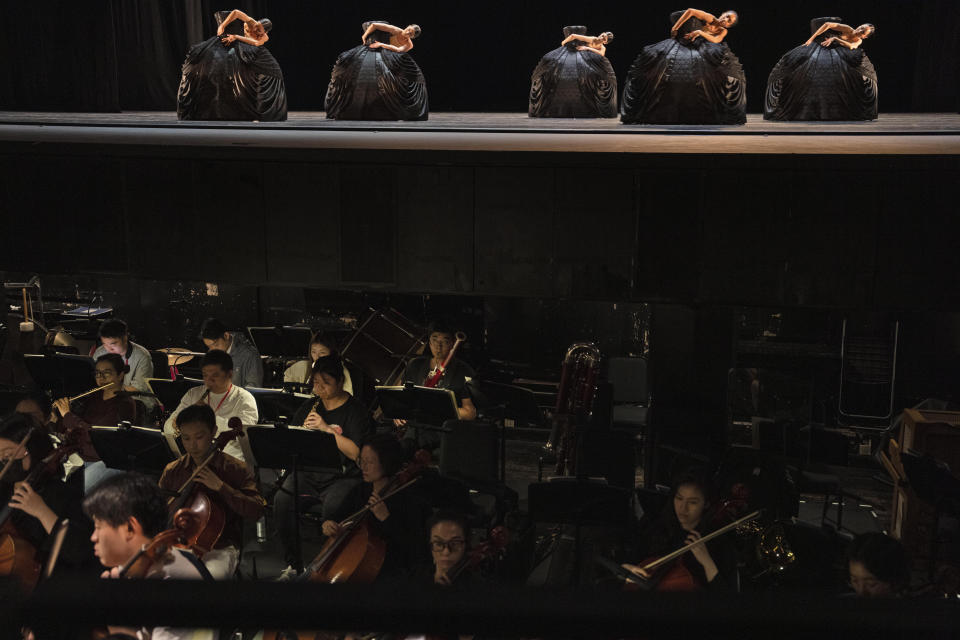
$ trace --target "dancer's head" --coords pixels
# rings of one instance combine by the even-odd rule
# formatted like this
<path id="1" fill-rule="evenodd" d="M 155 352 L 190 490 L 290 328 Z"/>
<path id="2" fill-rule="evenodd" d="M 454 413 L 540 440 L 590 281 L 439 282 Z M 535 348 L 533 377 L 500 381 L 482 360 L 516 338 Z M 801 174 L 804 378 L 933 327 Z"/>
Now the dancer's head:
<path id="1" fill-rule="evenodd" d="M 865 39 L 873 35 L 875 31 L 875 26 L 869 23 L 865 23 L 857 27 L 854 31 L 854 35 L 862 39 Z"/>
<path id="2" fill-rule="evenodd" d="M 421 33 L 421 29 L 419 25 L 414 24 L 410 24 L 403 30 L 403 34 L 407 37 L 411 39 L 417 38 Z"/>
<path id="3" fill-rule="evenodd" d="M 608 31 L 600 34 L 600 38 L 604 45 L 614 40 L 614 34 Z"/>
<path id="4" fill-rule="evenodd" d="M 737 11 L 729 10 L 724 12 L 717 18 L 717 22 L 724 28 L 729 28 L 737 24 L 738 20 L 738 16 Z"/>

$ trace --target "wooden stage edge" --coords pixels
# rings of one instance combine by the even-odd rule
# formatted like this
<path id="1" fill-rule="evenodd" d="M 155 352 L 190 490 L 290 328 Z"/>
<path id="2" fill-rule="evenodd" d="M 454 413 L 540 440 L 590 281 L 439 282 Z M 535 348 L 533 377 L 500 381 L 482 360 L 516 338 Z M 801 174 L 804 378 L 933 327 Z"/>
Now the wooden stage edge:
<path id="1" fill-rule="evenodd" d="M 326 120 L 320 112 L 293 112 L 285 123 L 222 122 L 178 122 L 173 112 L 127 112 L 116 114 L 92 114 L 25 112 L 0 112 L 0 143 L 160 146 L 308 149 L 394 150 L 486 152 L 557 152 L 619 154 L 887 155 L 960 156 L 960 114 L 884 114 L 876 121 L 860 123 L 781 123 L 764 121 L 761 116 L 751 113 L 745 126 L 624 125 L 615 120 L 589 120 L 529 119 L 526 114 L 436 113 L 427 122 L 345 122 Z"/>

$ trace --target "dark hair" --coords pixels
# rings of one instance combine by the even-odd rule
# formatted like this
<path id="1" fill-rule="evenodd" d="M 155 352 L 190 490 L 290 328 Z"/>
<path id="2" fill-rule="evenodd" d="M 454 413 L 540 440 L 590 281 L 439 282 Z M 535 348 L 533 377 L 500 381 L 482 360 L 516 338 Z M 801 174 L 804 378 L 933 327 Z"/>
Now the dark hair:
<path id="1" fill-rule="evenodd" d="M 383 433 L 372 436 L 363 443 L 363 447 L 369 447 L 376 452 L 385 475 L 391 476 L 398 472 L 403 465 L 404 457 L 404 453 L 403 448 L 396 436 L 391 433 Z"/>
<path id="2" fill-rule="evenodd" d="M 200 338 L 203 340 L 216 340 L 222 338 L 228 331 L 227 327 L 222 322 L 215 318 L 209 317 L 203 323 L 200 332 Z"/>
<path id="3" fill-rule="evenodd" d="M 127 472 L 104 479 L 85 499 L 83 503 L 84 512 L 90 517 L 101 520 L 113 527 L 118 527 L 128 522 L 131 517 L 136 518 L 143 530 L 145 536 L 152 537 L 164 530 L 167 522 L 167 507 L 158 484 L 145 476 L 134 472 Z"/>
<path id="4" fill-rule="evenodd" d="M 343 370 L 343 364 L 341 359 L 338 355 L 322 356 L 313 364 L 312 371 L 312 375 L 316 376 L 320 374 L 328 374 L 338 383 L 343 384 L 345 377 Z"/>
<path id="5" fill-rule="evenodd" d="M 413 28 L 413 34 L 411 37 L 411 39 L 419 37 L 421 35 L 422 31 L 419 25 L 413 24 L 407 26 Z"/>
<path id="6" fill-rule="evenodd" d="M 324 346 L 329 350 L 331 355 L 339 355 L 339 348 L 336 340 L 327 334 L 322 332 L 317 332 L 311 339 L 308 346 L 308 355 L 309 353 L 309 347 L 311 347 L 315 344 L 319 344 Z"/>
<path id="7" fill-rule="evenodd" d="M 272 21 L 268 18 L 263 18 L 257 21 L 263 28 L 265 33 L 269 33 L 272 29 Z"/>
<path id="8" fill-rule="evenodd" d="M 227 352 L 217 349 L 212 349 L 203 355 L 200 362 L 200 368 L 210 365 L 217 365 L 225 372 L 232 371 L 234 367 L 233 359 Z"/>
<path id="9" fill-rule="evenodd" d="M 722 13 L 732 13 L 734 18 L 730 25 L 731 27 L 739 23 L 739 15 L 737 11 L 730 9 L 732 10 L 727 10 Z"/>
<path id="10" fill-rule="evenodd" d="M 123 338 L 128 336 L 128 326 L 123 320 L 117 319 L 111 319 L 103 322 L 100 326 L 98 334 L 100 338 Z"/>
<path id="11" fill-rule="evenodd" d="M 53 444 L 50 438 L 46 425 L 39 424 L 31 415 L 15 412 L 6 415 L 0 422 L 0 437 L 19 444 L 31 429 L 36 429 L 27 441 L 26 446 L 27 452 L 30 456 L 32 468 L 40 463 L 53 449 Z"/>
<path id="12" fill-rule="evenodd" d="M 875 33 L 876 29 L 874 25 L 871 23 L 863 23 L 865 24 L 860 26 L 866 26 L 870 28 L 869 36 L 870 35 L 871 36 Z"/>
<path id="13" fill-rule="evenodd" d="M 910 568 L 906 551 L 900 542 L 884 534 L 877 532 L 870 532 L 856 536 L 848 548 L 848 561 L 860 563 L 872 574 L 878 579 L 893 586 L 894 590 L 898 591 L 906 587 L 909 582 L 910 574 Z"/>
<path id="14" fill-rule="evenodd" d="M 438 524 L 442 522 L 450 522 L 458 525 L 461 529 L 465 539 L 469 546 L 469 535 L 470 529 L 465 515 L 456 512 L 450 511 L 439 511 L 429 519 L 427 523 L 427 530 L 428 534 Z"/>
<path id="15" fill-rule="evenodd" d="M 707 509 L 716 502 L 716 491 L 707 471 L 700 467 L 690 467 L 683 470 L 674 477 L 671 486 L 669 497 L 660 518 L 665 527 L 664 533 L 668 539 L 679 534 L 682 529 L 676 514 L 674 503 L 674 499 L 681 486 L 694 486 L 704 495 L 705 509 L 699 527 L 701 535 L 707 532 L 702 529 L 707 524 L 708 518 Z"/>
<path id="16" fill-rule="evenodd" d="M 45 418 L 50 418 L 49 417 L 53 410 L 52 400 L 50 398 L 46 393 L 40 390 L 31 390 L 17 397 L 16 403 L 14 403 L 14 407 L 25 400 L 33 401 L 39 407 Z"/>
<path id="17" fill-rule="evenodd" d="M 105 362 L 109 363 L 113 368 L 116 373 L 122 375 L 129 372 L 129 365 L 125 363 L 124 358 L 118 354 L 112 353 L 107 353 L 97 358 L 95 363 Z"/>
<path id="18" fill-rule="evenodd" d="M 608 31 L 600 34 L 601 37 L 605 35 L 606 35 L 608 43 L 613 41 L 614 40 L 614 36 L 613 32 Z"/>
<path id="19" fill-rule="evenodd" d="M 217 431 L 217 426 L 215 412 L 209 405 L 203 404 L 200 405 L 194 404 L 183 409 L 176 417 L 175 422 L 178 431 L 182 425 L 198 422 L 205 424 L 211 431 L 215 435 Z"/>
<path id="20" fill-rule="evenodd" d="M 427 332 L 427 338 L 434 333 L 446 334 L 451 336 L 455 336 L 456 330 L 451 323 L 444 319 L 439 319 L 430 323 Z"/>

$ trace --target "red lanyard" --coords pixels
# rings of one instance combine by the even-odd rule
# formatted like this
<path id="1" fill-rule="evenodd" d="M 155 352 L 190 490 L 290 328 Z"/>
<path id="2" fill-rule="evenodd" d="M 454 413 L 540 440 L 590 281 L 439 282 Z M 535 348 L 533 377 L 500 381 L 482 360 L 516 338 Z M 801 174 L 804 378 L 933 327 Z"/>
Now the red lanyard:
<path id="1" fill-rule="evenodd" d="M 221 406 L 232 390 L 232 382 L 227 391 L 214 410 L 215 415 Z M 208 398 L 207 403 L 209 407 L 210 402 Z"/>

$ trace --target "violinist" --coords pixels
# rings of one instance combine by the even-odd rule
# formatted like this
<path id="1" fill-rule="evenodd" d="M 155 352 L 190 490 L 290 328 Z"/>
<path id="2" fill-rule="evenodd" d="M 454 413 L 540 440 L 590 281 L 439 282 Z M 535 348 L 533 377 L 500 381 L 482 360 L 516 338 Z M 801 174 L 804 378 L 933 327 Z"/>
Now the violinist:
<path id="1" fill-rule="evenodd" d="M 296 527 L 293 496 L 294 486 L 299 487 L 303 509 L 305 496 L 310 510 L 318 511 L 325 520 L 339 511 L 348 494 L 361 482 L 361 473 L 355 462 L 360 454 L 360 444 L 375 431 L 368 410 L 344 389 L 345 375 L 341 359 L 336 355 L 320 356 L 313 365 L 312 378 L 314 397 L 304 402 L 291 419 L 291 425 L 334 435 L 341 459 L 341 472 L 301 472 L 296 479 L 291 475 L 285 479 L 282 491 L 277 494 L 274 505 L 279 535 L 284 548 L 287 562 L 292 567 L 295 563 Z"/>
<path id="2" fill-rule="evenodd" d="M 710 508 L 714 501 L 714 489 L 702 471 L 694 469 L 681 474 L 675 481 L 668 503 L 659 517 L 640 538 L 638 556 L 648 561 L 664 556 L 710 532 Z M 646 580 L 660 581 L 658 588 L 668 590 L 688 590 L 735 591 L 737 584 L 735 552 L 729 537 L 722 535 L 693 548 L 663 568 L 664 574 L 650 576 L 643 571 L 642 564 L 623 564 L 624 568 Z"/>
<path id="3" fill-rule="evenodd" d="M 400 491 L 384 500 L 380 499 L 380 493 L 389 484 L 391 479 L 401 468 L 404 456 L 403 447 L 393 434 L 377 434 L 365 442 L 360 451 L 359 464 L 363 482 L 351 491 L 338 513 L 332 514 L 333 518 L 323 521 L 322 532 L 331 538 L 341 534 L 340 520 L 365 505 L 372 505 L 370 522 L 373 532 L 385 541 L 385 558 L 377 578 L 396 578 L 407 575 L 426 562 L 424 524 L 428 510 L 427 505 L 419 499 L 416 492 L 409 489 Z"/>
<path id="4" fill-rule="evenodd" d="M 43 391 L 30 391 L 20 396 L 15 406 L 15 411 L 19 413 L 31 416 L 36 420 L 38 424 L 47 426 L 48 430 L 53 430 L 52 424 L 54 420 L 52 403 L 49 397 Z"/>
<path id="5" fill-rule="evenodd" d="M 403 372 L 402 382 L 422 386 L 433 371 L 446 360 L 454 346 L 456 332 L 453 327 L 440 321 L 431 324 L 428 333 L 428 343 L 431 354 L 417 357 L 410 361 Z M 444 373 L 435 387 L 454 391 L 458 407 L 458 420 L 474 420 L 477 416 L 477 411 L 466 384 L 475 374 L 469 364 L 454 356 L 447 365 Z M 434 430 L 418 428 L 418 425 L 410 425 L 405 434 L 405 438 L 416 442 L 416 447 L 408 443 L 408 448 L 436 449 L 440 443 L 439 434 Z M 406 421 L 395 420 L 398 426 L 406 425 Z"/>
<path id="6" fill-rule="evenodd" d="M 94 448 L 90 435 L 91 425 L 115 426 L 122 421 L 135 421 L 136 407 L 133 399 L 124 393 L 123 381 L 129 367 L 124 361 L 123 357 L 115 353 L 106 353 L 96 359 L 94 374 L 98 386 L 112 385 L 80 401 L 72 404 L 68 398 L 60 398 L 54 402 L 54 406 L 63 418 L 58 421 L 58 430 L 62 433 L 76 433 L 81 448 L 79 453 L 84 461 L 85 479 L 85 491 L 89 492 L 96 484 L 107 476 L 118 471 L 107 468 Z"/>
<path id="7" fill-rule="evenodd" d="M 906 551 L 898 540 L 879 532 L 867 532 L 859 535 L 851 542 L 847 552 L 848 560 L 849 584 L 858 598 L 888 598 L 902 596 L 910 583 L 910 566 Z"/>
<path id="8" fill-rule="evenodd" d="M 254 521 L 263 513 L 266 503 L 259 491 L 253 474 L 243 462 L 221 451 L 214 451 L 212 459 L 197 473 L 196 482 L 225 511 L 226 519 L 223 531 L 214 548 L 203 556 L 203 561 L 215 579 L 226 579 L 234 576 L 239 560 L 239 550 L 242 546 L 243 519 Z M 176 428 L 187 454 L 166 466 L 159 481 L 160 488 L 172 492 L 178 491 L 189 479 L 200 464 L 209 456 L 216 433 L 216 420 L 212 408 L 205 405 L 191 405 L 176 416 Z"/>
<path id="9" fill-rule="evenodd" d="M 137 555 L 156 536 L 165 529 L 167 521 L 167 506 L 159 487 L 147 477 L 134 473 L 124 473 L 104 480 L 83 502 L 83 508 L 93 521 L 93 534 L 89 537 L 94 546 L 94 553 L 106 570 L 101 578 L 120 578 L 121 567 Z M 209 572 L 191 552 L 171 547 L 153 562 L 147 562 L 142 576 L 151 579 L 211 579 Z M 193 629 L 176 629 L 161 627 L 150 629 L 111 628 L 109 633 L 130 635 L 141 640 L 175 640 L 191 638 L 198 640 L 202 637 L 215 638 L 214 632 L 199 632 Z"/>
<path id="10" fill-rule="evenodd" d="M 460 571 L 454 576 L 449 575 L 458 568 L 469 551 L 468 525 L 464 516 L 450 512 L 440 512 L 431 518 L 428 524 L 429 530 L 429 543 L 433 562 L 432 583 L 450 587 L 455 581 L 457 586 L 468 586 L 475 583 L 480 579 L 471 570 Z"/>
<path id="11" fill-rule="evenodd" d="M 244 425 L 258 424 L 258 411 L 255 399 L 249 391 L 233 383 L 234 365 L 232 357 L 224 351 L 213 348 L 202 357 L 200 364 L 204 384 L 190 389 L 184 394 L 178 407 L 164 423 L 163 429 L 164 433 L 174 433 L 177 415 L 188 406 L 200 404 L 208 406 L 213 410 L 216 417 L 218 434 L 228 431 L 228 422 L 231 417 L 238 417 Z M 225 452 L 245 462 L 243 451 L 237 441 L 232 441 L 225 447 Z"/>
<path id="12" fill-rule="evenodd" d="M 55 451 L 45 427 L 40 427 L 30 416 L 14 413 L 4 418 L 0 424 L 0 462 L 4 467 L 9 461 L 12 465 L 0 483 L 0 494 L 7 509 L 3 509 L 5 521 L 0 526 L 0 536 L 16 545 L 24 542 L 39 552 L 37 558 L 47 557 L 53 543 L 52 533 L 62 519 L 69 519 L 70 523 L 56 566 L 57 570 L 78 571 L 91 570 L 96 564 L 85 541 L 93 527 L 80 508 L 83 492 L 83 473 L 78 471 L 63 480 L 63 466 L 55 460 L 48 470 L 37 467 Z M 19 446 L 25 437 L 27 442 L 23 448 Z M 10 572 L 17 573 L 18 567 L 11 567 Z"/>

